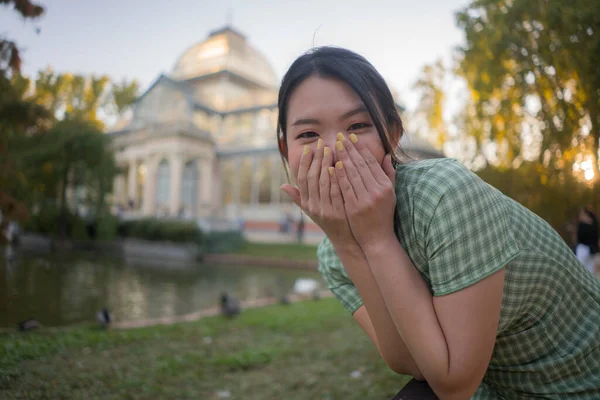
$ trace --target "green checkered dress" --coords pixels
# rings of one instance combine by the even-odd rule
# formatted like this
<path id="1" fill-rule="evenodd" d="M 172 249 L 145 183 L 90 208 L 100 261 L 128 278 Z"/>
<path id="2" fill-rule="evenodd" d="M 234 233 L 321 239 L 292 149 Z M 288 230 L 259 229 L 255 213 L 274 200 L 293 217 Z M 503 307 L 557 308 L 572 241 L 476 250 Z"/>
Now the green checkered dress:
<path id="1" fill-rule="evenodd" d="M 493 355 L 483 382 L 473 399 L 600 399 L 600 282 L 585 269 L 559 235 L 542 219 L 484 182 L 454 159 L 437 159 L 398 165 L 396 173 L 396 185 L 398 224 L 396 235 L 435 297 L 462 290 L 506 266 L 505 283 L 498 331 Z M 362 300 L 336 254 L 329 240 L 325 239 L 318 248 L 319 268 L 330 289 L 347 309 L 352 313 L 362 305 Z"/>

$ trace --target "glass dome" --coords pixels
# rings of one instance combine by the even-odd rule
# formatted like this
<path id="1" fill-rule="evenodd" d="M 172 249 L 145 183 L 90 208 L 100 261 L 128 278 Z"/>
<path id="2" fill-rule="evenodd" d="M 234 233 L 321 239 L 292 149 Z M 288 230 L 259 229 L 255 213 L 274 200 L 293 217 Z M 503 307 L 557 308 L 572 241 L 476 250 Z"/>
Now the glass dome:
<path id="1" fill-rule="evenodd" d="M 243 35 L 229 27 L 212 32 L 206 40 L 191 47 L 177 60 L 172 73 L 173 78 L 180 80 L 186 80 L 223 71 L 228 71 L 267 88 L 276 88 L 279 84 L 278 79 L 272 67 L 263 55 L 251 46 Z"/>

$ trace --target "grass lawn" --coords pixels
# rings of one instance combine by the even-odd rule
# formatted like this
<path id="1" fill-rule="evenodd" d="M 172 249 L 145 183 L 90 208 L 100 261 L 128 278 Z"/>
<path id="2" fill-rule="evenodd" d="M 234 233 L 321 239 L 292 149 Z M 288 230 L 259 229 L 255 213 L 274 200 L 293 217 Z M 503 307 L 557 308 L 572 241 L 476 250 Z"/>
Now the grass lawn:
<path id="1" fill-rule="evenodd" d="M 238 319 L 206 318 L 197 322 L 124 331 L 103 331 L 84 326 L 59 329 L 45 329 L 24 334 L 12 333 L 0 334 L 0 399 L 261 399 L 390 399 L 409 379 L 389 371 L 366 336 L 334 298 L 288 305 L 246 310 Z M 356 370 L 363 372 L 359 377 L 350 376 Z"/>
<path id="2" fill-rule="evenodd" d="M 316 254 L 317 246 L 293 243 L 255 243 L 245 242 L 235 254 L 262 257 L 282 258 L 302 260 L 317 260 Z"/>

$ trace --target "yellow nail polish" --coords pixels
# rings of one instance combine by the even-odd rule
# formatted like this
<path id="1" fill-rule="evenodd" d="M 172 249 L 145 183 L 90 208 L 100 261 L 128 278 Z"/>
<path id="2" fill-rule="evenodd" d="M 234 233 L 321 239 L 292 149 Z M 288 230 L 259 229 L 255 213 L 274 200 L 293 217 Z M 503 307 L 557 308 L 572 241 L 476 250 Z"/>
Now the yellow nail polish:
<path id="1" fill-rule="evenodd" d="M 357 136 L 353 133 L 349 135 L 349 137 L 352 142 L 353 143 L 357 143 L 358 139 Z"/>
<path id="2" fill-rule="evenodd" d="M 325 157 L 329 156 L 330 150 L 330 148 L 328 147 L 324 147 L 324 155 Z"/>
<path id="3" fill-rule="evenodd" d="M 336 164 L 336 168 L 341 169 L 343 168 L 343 165 L 342 161 L 338 161 Z"/>
<path id="4" fill-rule="evenodd" d="M 340 132 L 339 131 L 336 135 L 337 140 L 342 141 L 346 140 L 345 139 L 344 135 Z"/>
<path id="5" fill-rule="evenodd" d="M 336 144 L 336 146 L 337 150 L 341 150 L 343 149 L 343 145 L 341 141 L 337 141 Z"/>
<path id="6" fill-rule="evenodd" d="M 305 145 L 303 149 L 303 154 L 306 155 L 309 153 L 310 149 L 308 145 Z"/>
<path id="7" fill-rule="evenodd" d="M 328 167 L 329 174 L 332 175 L 334 174 L 334 167 Z"/>
<path id="8" fill-rule="evenodd" d="M 317 144 L 317 150 L 320 150 L 322 147 L 323 143 L 322 139 L 319 138 Z"/>

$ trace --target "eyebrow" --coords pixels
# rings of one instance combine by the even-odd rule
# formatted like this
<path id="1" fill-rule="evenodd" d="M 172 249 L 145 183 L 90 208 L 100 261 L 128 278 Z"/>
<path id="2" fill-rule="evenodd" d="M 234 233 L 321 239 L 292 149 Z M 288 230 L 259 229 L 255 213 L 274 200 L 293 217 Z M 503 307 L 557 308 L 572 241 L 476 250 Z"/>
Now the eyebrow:
<path id="1" fill-rule="evenodd" d="M 344 120 L 349 118 L 357 114 L 363 113 L 368 111 L 364 105 L 361 105 L 354 109 L 347 112 L 340 117 L 340 120 Z M 319 120 L 312 118 L 302 118 L 295 121 L 291 126 L 306 125 L 316 125 L 321 124 Z"/>

